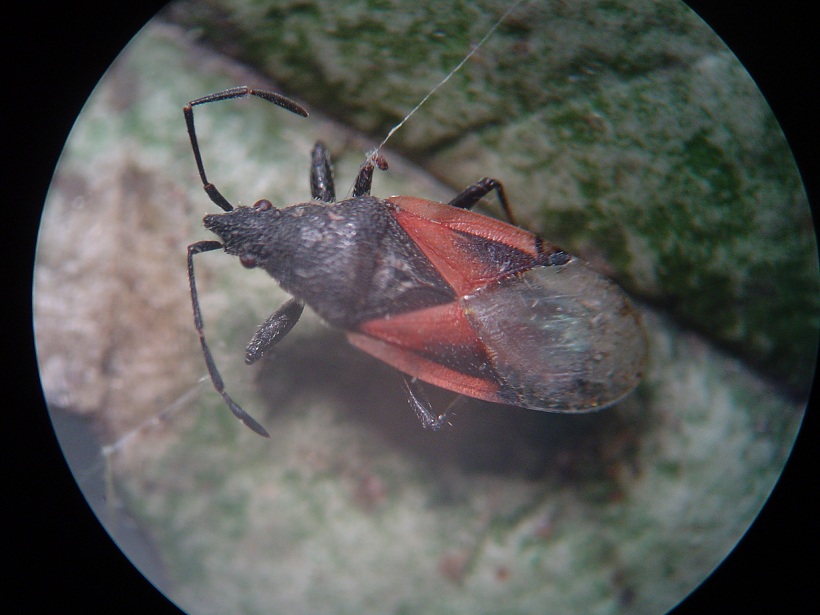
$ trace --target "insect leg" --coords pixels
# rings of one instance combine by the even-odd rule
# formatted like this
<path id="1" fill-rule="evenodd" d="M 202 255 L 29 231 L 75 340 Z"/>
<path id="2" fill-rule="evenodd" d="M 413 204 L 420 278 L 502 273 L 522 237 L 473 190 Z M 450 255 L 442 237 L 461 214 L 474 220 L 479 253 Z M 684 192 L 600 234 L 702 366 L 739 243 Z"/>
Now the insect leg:
<path id="1" fill-rule="evenodd" d="M 234 415 L 249 428 L 262 436 L 269 437 L 268 432 L 254 419 L 232 400 L 225 390 L 223 381 L 215 363 L 205 339 L 203 322 L 196 287 L 193 262 L 194 255 L 223 248 L 222 244 L 216 241 L 201 241 L 188 246 L 187 253 L 187 259 L 188 273 L 194 316 L 195 325 L 200 341 L 208 371 L 215 390 L 219 393 Z"/>
<path id="2" fill-rule="evenodd" d="M 298 321 L 302 313 L 304 306 L 303 302 L 295 298 L 288 301 L 266 320 L 257 330 L 247 347 L 245 361 L 249 365 L 261 359 L 270 348 L 288 334 Z"/>
<path id="3" fill-rule="evenodd" d="M 421 423 L 425 429 L 440 430 L 449 420 L 453 415 L 452 411 L 454 406 L 462 397 L 460 394 L 453 402 L 451 402 L 443 414 L 436 416 L 432 410 L 431 405 L 419 381 L 414 378 L 401 374 L 404 385 L 409 397 L 409 401 Z"/>
<path id="4" fill-rule="evenodd" d="M 312 161 L 311 165 L 310 182 L 311 192 L 313 199 L 329 203 L 336 202 L 334 181 L 332 175 L 332 168 L 328 151 L 325 146 L 321 141 L 317 141 L 312 151 L 311 156 Z"/>
<path id="5" fill-rule="evenodd" d="M 183 109 L 185 119 L 191 144 L 194 154 L 199 174 L 205 191 L 215 204 L 225 211 L 231 211 L 233 207 L 207 178 L 204 169 L 194 123 L 193 107 L 198 105 L 248 96 L 255 96 L 261 98 L 299 115 L 305 117 L 309 114 L 304 108 L 293 101 L 279 94 L 270 91 L 254 89 L 244 86 L 240 86 L 212 94 L 189 102 Z"/>
<path id="6" fill-rule="evenodd" d="M 373 172 L 376 167 L 383 171 L 388 169 L 388 163 L 378 150 L 374 150 L 369 156 L 360 169 L 356 179 L 352 193 L 353 198 L 365 195 L 369 195 L 371 189 Z"/>
<path id="7" fill-rule="evenodd" d="M 493 190 L 496 190 L 500 202 L 508 221 L 512 224 L 516 224 L 512 211 L 506 197 L 502 184 L 497 180 L 490 178 L 483 178 L 467 188 L 447 204 L 462 209 L 470 209 L 477 204 L 479 200 Z"/>

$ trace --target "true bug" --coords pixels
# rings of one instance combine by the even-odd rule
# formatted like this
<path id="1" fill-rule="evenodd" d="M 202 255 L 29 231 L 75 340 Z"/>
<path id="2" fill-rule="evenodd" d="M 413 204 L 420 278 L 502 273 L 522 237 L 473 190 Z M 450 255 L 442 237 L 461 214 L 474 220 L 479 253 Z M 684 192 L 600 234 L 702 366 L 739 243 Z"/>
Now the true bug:
<path id="1" fill-rule="evenodd" d="M 562 412 L 582 412 L 610 406 L 630 392 L 639 382 L 646 357 L 646 342 L 639 315 L 623 291 L 582 260 L 516 226 L 501 182 L 486 177 L 445 204 L 402 195 L 381 199 L 369 195 L 375 166 L 387 169 L 383 157 L 372 154 L 360 169 L 350 198 L 336 201 L 329 154 L 320 142 L 313 148 L 310 178 L 312 200 L 278 209 L 265 199 L 250 207 L 233 207 L 206 177 L 194 126 L 193 106 L 254 95 L 302 116 L 309 115 L 302 106 L 275 92 L 238 87 L 193 100 L 183 110 L 198 170 L 206 193 L 225 213 L 205 216 L 203 225 L 222 241 L 201 241 L 188 246 L 188 271 L 195 323 L 212 382 L 234 414 L 255 432 L 268 436 L 267 432 L 229 397 L 206 342 L 194 276 L 193 255 L 222 248 L 248 268 L 262 267 L 293 297 L 261 325 L 247 347 L 246 362 L 252 364 L 294 327 L 306 303 L 328 323 L 345 330 L 351 344 L 401 371 L 411 404 L 425 427 L 439 429 L 448 417 L 433 413 L 416 379 L 474 398 L 535 409 Z M 510 224 L 469 211 L 481 198 L 494 190 Z"/>

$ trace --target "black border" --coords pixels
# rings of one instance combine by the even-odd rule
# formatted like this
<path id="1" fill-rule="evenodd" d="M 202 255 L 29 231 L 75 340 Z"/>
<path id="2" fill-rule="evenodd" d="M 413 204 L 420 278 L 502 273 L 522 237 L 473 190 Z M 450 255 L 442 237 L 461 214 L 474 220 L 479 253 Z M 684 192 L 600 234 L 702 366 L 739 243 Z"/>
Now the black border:
<path id="1" fill-rule="evenodd" d="M 11 491 L 6 500 L 13 538 L 11 551 L 5 555 L 14 572 L 6 580 L 6 602 L 32 610 L 59 605 L 61 611 L 119 612 L 125 604 L 135 610 L 174 614 L 180 612 L 137 572 L 103 531 L 77 489 L 61 455 L 46 413 L 37 375 L 31 331 L 31 271 L 39 215 L 53 169 L 72 124 L 93 87 L 122 48 L 165 3 L 152 0 L 127 5 L 92 0 L 37 5 L 14 3 L 6 16 L 2 44 L 9 74 L 4 99 L 13 106 L 4 115 L 4 158 L 11 167 L 2 185 L 7 224 L 2 245 L 6 258 L 5 295 L 14 297 L 3 328 L 6 357 L 7 407 L 4 418 L 4 476 L 11 478 Z M 771 498 L 741 543 L 712 576 L 674 611 L 675 615 L 709 612 L 775 611 L 785 613 L 809 612 L 820 603 L 820 592 L 815 578 L 818 537 L 815 520 L 820 517 L 816 487 L 818 427 L 812 403 L 791 458 Z M 688 3 L 724 40 L 754 77 L 781 123 L 794 152 L 813 205 L 818 202 L 818 118 L 816 21 L 810 3 L 794 0 L 747 2 L 720 0 L 692 0 Z"/>
<path id="2" fill-rule="evenodd" d="M 674 615 L 682 615 L 718 612 L 757 612 L 812 613 L 820 604 L 820 586 L 817 582 L 816 556 L 820 543 L 816 520 L 820 517 L 820 500 L 817 496 L 818 446 L 817 396 L 815 375 L 815 388 L 795 447 L 784 471 L 769 500 L 740 543 L 717 570 L 674 611 Z M 817 17 L 810 4 L 796 0 L 749 2 L 722 0 L 687 0 L 687 4 L 717 32 L 753 77 L 767 100 L 785 133 L 796 159 L 808 193 L 816 225 L 818 215 L 820 167 L 817 154 L 820 141 L 820 96 L 817 83 L 818 49 L 816 29 Z"/>
<path id="3" fill-rule="evenodd" d="M 93 0 L 59 1 L 48 3 L 14 3 L 4 9 L 3 48 L 4 67 L 11 72 L 3 86 L 5 107 L 2 135 L 4 165 L 12 165 L 3 180 L 6 221 L 2 244 L 7 275 L 3 275 L 6 312 L 4 327 L 4 383 L 13 384 L 12 395 L 7 395 L 3 429 L 4 479 L 12 484 L 4 499 L 12 548 L 4 548 L 4 603 L 14 612 L 79 612 L 102 613 L 137 612 L 180 614 L 179 610 L 137 571 L 99 524 L 77 487 L 58 446 L 40 388 L 33 346 L 31 302 L 31 277 L 39 218 L 54 168 L 75 118 L 103 73 L 138 30 L 166 3 L 153 0 L 127 4 Z"/>

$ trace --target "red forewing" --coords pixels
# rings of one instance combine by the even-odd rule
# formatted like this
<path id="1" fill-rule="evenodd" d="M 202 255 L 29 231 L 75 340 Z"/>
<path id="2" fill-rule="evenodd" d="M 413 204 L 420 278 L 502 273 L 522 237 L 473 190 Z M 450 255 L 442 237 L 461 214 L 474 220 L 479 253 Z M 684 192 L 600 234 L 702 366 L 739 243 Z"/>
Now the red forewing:
<path id="1" fill-rule="evenodd" d="M 550 255 L 561 250 L 544 242 L 536 235 L 487 216 L 442 204 L 412 197 L 391 197 L 386 200 L 395 206 L 394 216 L 405 231 L 459 296 L 463 296 L 492 283 L 497 282 L 500 278 L 533 268 L 549 259 Z"/>
<path id="2" fill-rule="evenodd" d="M 418 379 L 473 397 L 536 409 L 566 412 L 587 411 L 612 404 L 637 386 L 646 359 L 646 344 L 639 316 L 622 290 L 579 258 L 570 256 L 532 234 L 492 218 L 437 203 L 410 197 L 391 197 L 395 218 L 441 275 L 456 290 L 457 298 L 451 303 L 365 322 L 348 336 L 352 344 Z"/>

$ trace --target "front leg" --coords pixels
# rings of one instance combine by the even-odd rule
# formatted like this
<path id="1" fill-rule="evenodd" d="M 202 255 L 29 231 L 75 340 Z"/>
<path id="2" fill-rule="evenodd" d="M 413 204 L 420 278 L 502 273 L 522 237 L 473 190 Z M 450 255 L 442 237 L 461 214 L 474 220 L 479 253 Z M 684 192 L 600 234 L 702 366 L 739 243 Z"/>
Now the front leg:
<path id="1" fill-rule="evenodd" d="M 313 199 L 328 203 L 336 202 L 335 189 L 332 173 L 332 167 L 327 149 L 321 141 L 317 141 L 312 151 L 311 156 L 312 161 L 311 166 L 310 181 L 311 193 Z"/>
<path id="2" fill-rule="evenodd" d="M 298 321 L 304 308 L 304 303 L 294 298 L 287 302 L 266 320 L 257 330 L 247 347 L 245 361 L 249 365 L 261 359 L 270 348 L 288 334 Z"/>
<path id="3" fill-rule="evenodd" d="M 361 166 L 354 185 L 351 197 L 356 198 L 365 195 L 369 195 L 371 190 L 373 173 L 376 167 L 383 171 L 388 169 L 388 164 L 385 158 L 381 154 L 377 148 L 368 157 L 363 165 Z"/>
<path id="4" fill-rule="evenodd" d="M 499 181 L 491 178 L 484 178 L 468 187 L 447 204 L 459 208 L 468 210 L 475 206 L 483 197 L 493 190 L 496 191 L 500 202 L 508 221 L 512 224 L 516 223 L 502 185 Z"/>

